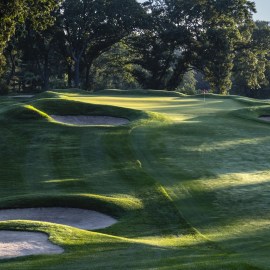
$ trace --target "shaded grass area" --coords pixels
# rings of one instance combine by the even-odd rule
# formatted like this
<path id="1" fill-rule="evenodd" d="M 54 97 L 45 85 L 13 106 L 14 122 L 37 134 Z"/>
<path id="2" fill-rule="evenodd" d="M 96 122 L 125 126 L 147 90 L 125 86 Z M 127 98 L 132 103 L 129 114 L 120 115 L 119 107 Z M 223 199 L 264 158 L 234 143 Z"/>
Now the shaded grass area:
<path id="1" fill-rule="evenodd" d="M 0 229 L 31 230 L 48 233 L 52 241 L 65 249 L 65 254 L 52 256 L 34 256 L 0 262 L 1 269 L 225 269 L 269 269 L 269 246 L 266 240 L 270 237 L 268 208 L 270 201 L 268 194 L 270 176 L 268 150 L 270 146 L 269 125 L 256 120 L 260 110 L 269 110 L 268 106 L 248 99 L 207 97 L 205 102 L 201 97 L 183 97 L 162 93 L 138 96 L 138 91 L 130 97 L 122 93 L 106 91 L 100 96 L 71 90 L 45 93 L 24 104 L 1 101 L 0 174 L 0 208 L 11 208 L 49 206 L 78 207 L 100 211 L 118 218 L 119 222 L 111 227 L 97 232 L 89 232 L 65 226 L 39 222 L 21 221 L 0 222 Z M 78 114 L 123 116 L 134 122 L 124 127 L 79 127 L 55 123 L 46 116 L 53 113 L 68 115 Z M 241 117 L 249 111 L 253 112 L 246 118 Z"/>

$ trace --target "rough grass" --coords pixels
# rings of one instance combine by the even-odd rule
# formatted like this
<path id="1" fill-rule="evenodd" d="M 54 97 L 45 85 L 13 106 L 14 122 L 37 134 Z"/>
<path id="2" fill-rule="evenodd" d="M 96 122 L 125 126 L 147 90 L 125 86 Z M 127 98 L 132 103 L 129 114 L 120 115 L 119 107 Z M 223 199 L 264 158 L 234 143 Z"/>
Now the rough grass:
<path id="1" fill-rule="evenodd" d="M 74 90 L 56 91 L 43 94 L 23 103 L 4 98 L 0 99 L 0 122 L 1 126 L 0 149 L 0 208 L 11 208 L 49 206 L 72 206 L 100 211 L 118 218 L 119 223 L 98 232 L 89 232 L 66 226 L 40 222 L 22 221 L 0 222 L 0 229 L 39 231 L 49 234 L 51 240 L 65 249 L 65 254 L 50 256 L 33 256 L 0 262 L 0 270 L 15 269 L 73 269 L 83 270 L 94 269 L 222 269 L 227 270 L 270 269 L 270 246 L 268 242 L 270 235 L 269 197 L 270 179 L 270 125 L 257 119 L 260 114 L 267 114 L 270 108 L 267 104 L 239 97 L 227 97 L 207 96 L 205 102 L 202 96 L 184 97 L 159 92 L 141 93 L 137 90 L 135 94 L 118 91 L 106 91 L 100 95 Z M 80 127 L 56 124 L 47 117 L 50 113 L 123 116 L 133 121 L 130 125 L 121 127 Z"/>

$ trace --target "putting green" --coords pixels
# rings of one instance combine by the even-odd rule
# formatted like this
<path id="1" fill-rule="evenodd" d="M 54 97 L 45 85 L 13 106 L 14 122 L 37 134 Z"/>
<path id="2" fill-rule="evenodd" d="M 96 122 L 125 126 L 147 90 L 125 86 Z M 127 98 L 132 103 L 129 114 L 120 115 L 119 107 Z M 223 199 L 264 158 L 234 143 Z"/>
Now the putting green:
<path id="1" fill-rule="evenodd" d="M 269 103 L 238 97 L 222 97 L 207 95 L 205 100 L 202 96 L 184 97 L 176 93 L 150 92 L 105 91 L 98 95 L 74 90 L 48 92 L 24 102 L 13 99 L 0 99 L 0 119 L 1 125 L 0 150 L 0 208 L 59 207 L 74 207 L 99 211 L 116 218 L 119 222 L 112 227 L 93 232 L 44 222 L 26 221 L 10 221 L 0 222 L 0 230 L 13 230 L 37 231 L 49 234 L 52 242 L 64 248 L 65 254 L 50 256 L 37 256 L 0 262 L 1 269 L 90 269 L 185 269 L 270 269 L 269 247 L 270 227 L 269 205 L 270 171 L 270 124 L 257 119 L 261 115 L 270 115 Z M 90 115 L 91 116 L 104 115 L 129 119 L 131 123 L 126 126 L 110 127 L 58 125 L 48 115 Z"/>

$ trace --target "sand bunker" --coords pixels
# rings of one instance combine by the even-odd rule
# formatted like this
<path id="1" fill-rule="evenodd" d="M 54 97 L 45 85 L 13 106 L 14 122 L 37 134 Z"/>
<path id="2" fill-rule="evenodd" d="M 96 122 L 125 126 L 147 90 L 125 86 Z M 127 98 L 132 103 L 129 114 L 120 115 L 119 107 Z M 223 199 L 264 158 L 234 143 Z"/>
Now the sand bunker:
<path id="1" fill-rule="evenodd" d="M 53 254 L 60 254 L 65 251 L 60 247 L 51 243 L 48 239 L 47 235 L 42 233 L 30 232 L 8 231 L 0 231 L 0 259 L 5 259 L 17 257 L 30 255 Z"/>
<path id="2" fill-rule="evenodd" d="M 41 221 L 73 226 L 81 229 L 92 230 L 105 228 L 114 224 L 118 221 L 111 217 L 101 213 L 95 211 L 73 208 L 69 208 L 53 207 L 51 208 L 36 208 L 18 209 L 0 210 L 0 221 L 15 220 L 24 220 Z"/>
<path id="3" fill-rule="evenodd" d="M 115 126 L 124 125 L 128 124 L 130 122 L 128 119 L 115 117 L 107 116 L 87 116 L 83 115 L 71 116 L 51 115 L 51 116 L 55 121 L 67 124 L 80 125 L 111 125 Z"/>
<path id="4" fill-rule="evenodd" d="M 50 222 L 67 225 L 83 229 L 88 229 L 90 230 L 99 229 L 111 226 L 117 222 L 114 218 L 95 211 L 73 208 L 52 207 L 50 208 L 38 208 L 16 209 L 0 210 L 0 221 L 15 220 L 26 220 Z M 23 256 L 43 254 L 59 254 L 65 251 L 60 247 L 51 243 L 48 239 L 47 235 L 42 233 L 28 232 L 4 231 L 0 231 L 0 259 L 5 259 Z"/>
<path id="5" fill-rule="evenodd" d="M 270 122 L 270 115 L 263 115 L 258 118 L 261 120 L 262 120 Z"/>
<path id="6" fill-rule="evenodd" d="M 31 98 L 35 96 L 33 95 L 17 95 L 15 96 L 11 96 L 9 97 L 16 98 Z"/>

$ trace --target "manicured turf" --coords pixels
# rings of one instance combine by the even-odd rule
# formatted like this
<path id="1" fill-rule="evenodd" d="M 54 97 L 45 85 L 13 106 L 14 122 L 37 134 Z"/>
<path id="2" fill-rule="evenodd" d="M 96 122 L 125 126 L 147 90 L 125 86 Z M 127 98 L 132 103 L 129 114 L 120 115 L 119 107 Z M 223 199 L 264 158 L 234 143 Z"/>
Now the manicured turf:
<path id="1" fill-rule="evenodd" d="M 259 115 L 270 114 L 270 107 L 268 103 L 236 97 L 222 97 L 207 95 L 206 100 L 200 96 L 186 97 L 176 93 L 133 91 L 104 91 L 97 95 L 75 90 L 48 92 L 27 100 L 0 98 L 0 123 L 1 127 L 0 148 L 0 208 L 51 206 L 81 207 L 109 214 L 119 219 L 118 223 L 109 228 L 94 233 L 66 226 L 40 222 L 20 221 L 0 222 L 0 229 L 38 231 L 49 233 L 51 241 L 65 248 L 65 254 L 49 256 L 36 256 L 0 261 L 0 269 L 78 270 L 99 269 L 214 269 L 225 270 L 270 269 L 270 211 L 270 124 L 257 119 Z M 56 123 L 50 118 L 49 114 L 76 115 L 107 115 L 125 117 L 132 121 L 130 125 L 118 127 L 81 127 Z"/>

